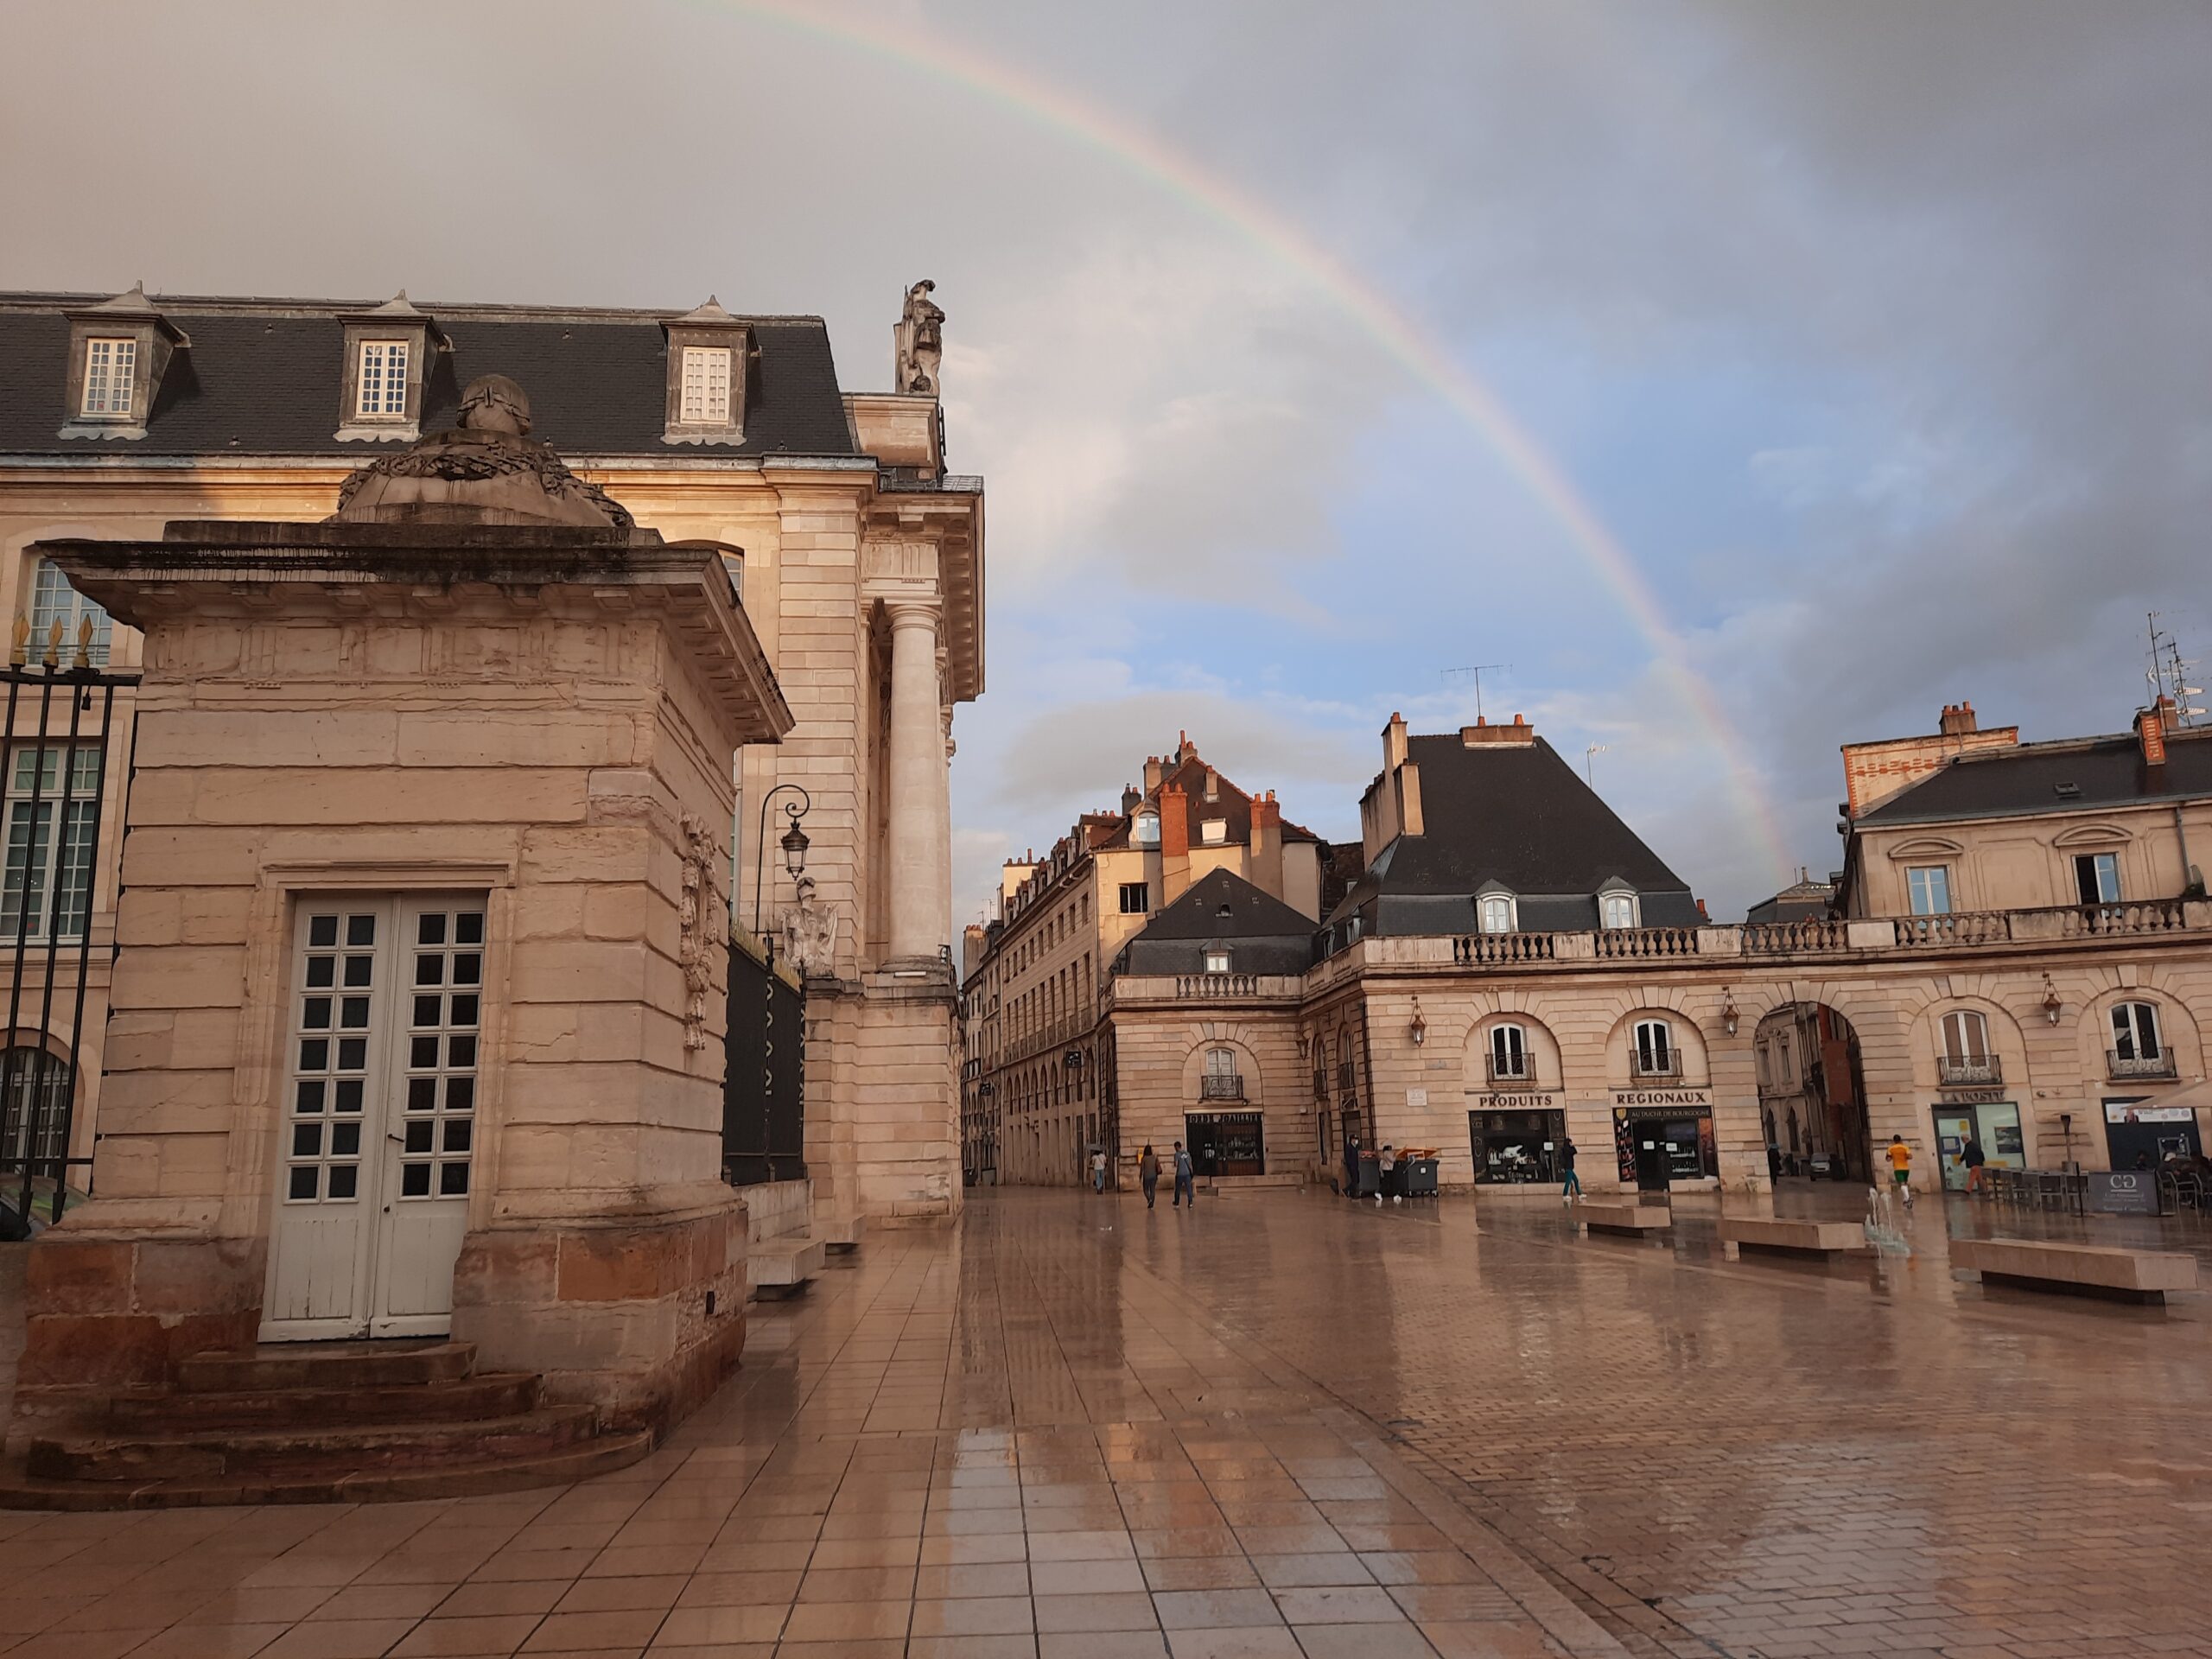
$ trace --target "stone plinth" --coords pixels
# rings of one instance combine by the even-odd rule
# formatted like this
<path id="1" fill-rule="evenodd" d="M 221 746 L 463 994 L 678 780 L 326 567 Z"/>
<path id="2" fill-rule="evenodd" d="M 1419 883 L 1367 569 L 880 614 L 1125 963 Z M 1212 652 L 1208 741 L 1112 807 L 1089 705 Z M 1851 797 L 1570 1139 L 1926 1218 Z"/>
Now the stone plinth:
<path id="1" fill-rule="evenodd" d="M 2163 1303 L 2167 1292 L 2193 1290 L 2198 1281 L 2196 1259 L 2186 1254 L 2009 1238 L 1952 1240 L 1949 1256 L 1954 1268 L 1980 1272 L 1985 1283 L 2149 1303 Z"/>
<path id="2" fill-rule="evenodd" d="M 741 1198 L 720 1180 L 726 900 L 734 750 L 779 738 L 791 718 L 714 547 L 664 545 L 537 450 L 493 431 L 427 505 L 400 454 L 381 461 L 388 500 L 318 524 L 173 524 L 159 543 L 48 543 L 79 588 L 147 634 L 95 1196 L 36 1247 L 17 1415 L 67 1407 L 71 1390 L 164 1382 L 182 1355 L 279 1338 L 442 1332 L 474 1342 L 486 1368 L 543 1373 L 549 1397 L 594 1404 L 605 1423 L 654 1427 L 699 1402 L 735 1362 L 744 1328 L 746 1227 Z M 313 1005 L 318 970 L 353 987 L 352 933 L 316 958 L 321 912 L 384 930 L 359 1001 L 368 1060 L 335 1060 L 342 1117 L 302 1118 L 308 1047 L 353 1028 L 348 1003 Z M 303 1227 L 369 1194 L 352 1260 L 360 1294 L 303 1274 Z M 477 451 L 512 461 L 493 516 L 467 523 Z M 533 517 L 533 476 L 562 511 Z M 302 1157 L 329 1165 L 302 1187 Z"/>
<path id="3" fill-rule="evenodd" d="M 1723 1217 L 1718 1224 L 1718 1236 L 1731 1255 L 1741 1249 L 1821 1256 L 1867 1251 L 1864 1224 L 1854 1221 L 1826 1221 L 1768 1217 Z"/>
<path id="4" fill-rule="evenodd" d="M 1572 1207 L 1573 1219 L 1591 1234 L 1637 1236 L 1667 1230 L 1671 1227 L 1671 1212 L 1669 1208 L 1629 1202 L 1577 1201 Z"/>

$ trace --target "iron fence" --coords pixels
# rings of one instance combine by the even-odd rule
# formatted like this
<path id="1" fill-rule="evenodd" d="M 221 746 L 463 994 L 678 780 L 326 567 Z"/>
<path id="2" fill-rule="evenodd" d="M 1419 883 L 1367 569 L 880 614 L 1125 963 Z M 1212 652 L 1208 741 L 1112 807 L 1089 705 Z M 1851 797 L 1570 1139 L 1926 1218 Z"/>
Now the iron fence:
<path id="1" fill-rule="evenodd" d="M 804 1147 L 804 994 L 762 959 L 734 943 L 730 946 L 723 1125 L 723 1175 L 731 1185 L 742 1186 L 806 1177 Z"/>

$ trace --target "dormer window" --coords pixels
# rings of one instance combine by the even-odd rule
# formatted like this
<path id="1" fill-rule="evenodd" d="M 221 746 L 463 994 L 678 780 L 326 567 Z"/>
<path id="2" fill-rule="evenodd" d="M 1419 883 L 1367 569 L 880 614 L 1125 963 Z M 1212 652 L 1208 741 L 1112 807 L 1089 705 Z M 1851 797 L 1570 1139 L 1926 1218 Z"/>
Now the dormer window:
<path id="1" fill-rule="evenodd" d="M 133 411 L 133 391 L 137 341 L 135 338 L 92 337 L 86 340 L 86 370 L 80 413 L 89 418 L 128 417 Z"/>
<path id="2" fill-rule="evenodd" d="M 1616 889 L 1600 894 L 1602 927 L 1609 930 L 1632 929 L 1640 925 L 1637 897 L 1633 892 Z"/>
<path id="3" fill-rule="evenodd" d="M 102 303 L 67 313 L 72 327 L 65 419 L 59 434 L 61 437 L 131 440 L 145 437 L 148 422 L 173 352 L 188 347 L 188 339 L 149 303 L 141 285 Z"/>
<path id="4" fill-rule="evenodd" d="M 712 296 L 702 307 L 663 323 L 667 346 L 668 379 L 664 441 L 670 443 L 737 443 L 743 440 L 747 363 L 752 347 L 749 325 L 725 310 Z"/>
<path id="5" fill-rule="evenodd" d="M 1160 840 L 1160 821 L 1156 814 L 1146 813 L 1137 817 L 1134 822 L 1133 838 L 1139 845 L 1151 846 L 1158 844 Z"/>
<path id="6" fill-rule="evenodd" d="M 728 347 L 687 346 L 682 351 L 682 392 L 679 418 L 683 425 L 728 425 L 732 353 Z"/>
<path id="7" fill-rule="evenodd" d="M 354 413 L 358 418 L 367 420 L 405 419 L 409 345 L 404 340 L 361 341 L 356 377 L 357 396 Z"/>
<path id="8" fill-rule="evenodd" d="M 434 352 L 447 347 L 431 317 L 410 302 L 403 290 L 391 300 L 371 310 L 345 316 L 339 421 L 335 436 L 341 441 L 411 442 L 419 436 L 428 377 Z"/>

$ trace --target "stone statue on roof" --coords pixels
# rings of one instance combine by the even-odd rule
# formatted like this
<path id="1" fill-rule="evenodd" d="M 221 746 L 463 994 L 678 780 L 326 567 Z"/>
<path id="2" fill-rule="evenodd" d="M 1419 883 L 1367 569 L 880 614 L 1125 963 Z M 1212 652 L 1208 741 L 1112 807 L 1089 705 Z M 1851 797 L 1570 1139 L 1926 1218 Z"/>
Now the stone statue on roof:
<path id="1" fill-rule="evenodd" d="M 938 372 L 942 353 L 942 326 L 945 315 L 929 296 L 934 288 L 934 282 L 925 279 L 913 284 L 907 291 L 901 320 L 894 329 L 895 353 L 895 391 L 935 395 L 938 390 Z"/>

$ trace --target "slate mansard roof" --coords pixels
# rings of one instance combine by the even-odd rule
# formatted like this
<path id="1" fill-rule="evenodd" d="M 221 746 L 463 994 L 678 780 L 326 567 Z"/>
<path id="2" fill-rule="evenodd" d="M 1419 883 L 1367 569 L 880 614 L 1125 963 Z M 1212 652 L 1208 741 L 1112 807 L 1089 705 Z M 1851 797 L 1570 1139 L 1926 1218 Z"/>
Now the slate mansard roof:
<path id="1" fill-rule="evenodd" d="M 1210 946 L 1228 948 L 1232 972 L 1256 974 L 1300 974 L 1312 965 L 1314 925 L 1310 918 L 1229 870 L 1217 869 L 1198 879 L 1176 900 L 1159 912 L 1123 948 L 1116 972 L 1135 975 L 1193 974 L 1204 971 L 1205 952 Z"/>
<path id="2" fill-rule="evenodd" d="M 1519 928 L 1525 931 L 1587 930 L 1599 925 L 1598 893 L 1611 884 L 1624 883 L 1637 895 L 1643 925 L 1695 925 L 1701 920 L 1689 887 L 1540 736 L 1526 743 L 1467 743 L 1456 734 L 1408 736 L 1407 753 L 1418 774 L 1424 834 L 1399 836 L 1381 850 L 1330 918 L 1333 927 L 1357 914 L 1363 931 L 1402 935 L 1470 932 L 1475 925 L 1474 899 L 1487 889 L 1515 897 Z"/>
<path id="3" fill-rule="evenodd" d="M 745 432 L 742 442 L 671 445 L 664 441 L 667 391 L 666 344 L 662 325 L 681 312 L 445 304 L 419 304 L 453 349 L 432 353 L 419 428 L 427 433 L 453 425 L 461 387 L 484 373 L 505 373 L 529 392 L 536 437 L 567 457 L 851 456 L 856 453 L 824 324 L 818 317 L 744 317 L 758 350 L 747 385 Z M 93 295 L 0 295 L 0 454 L 133 456 L 374 454 L 387 446 L 339 440 L 346 316 L 359 317 L 378 303 L 153 296 L 151 304 L 190 340 L 172 357 L 141 440 L 63 438 L 71 325 L 66 315 L 106 298 Z"/>
<path id="4" fill-rule="evenodd" d="M 2144 765 L 2140 741 L 2132 734 L 1964 753 L 1856 820 L 1868 828 L 2067 811 L 2095 811 L 2131 805 L 2212 797 L 2212 728 L 2183 728 L 2167 734 L 2165 764 L 2153 769 Z"/>

